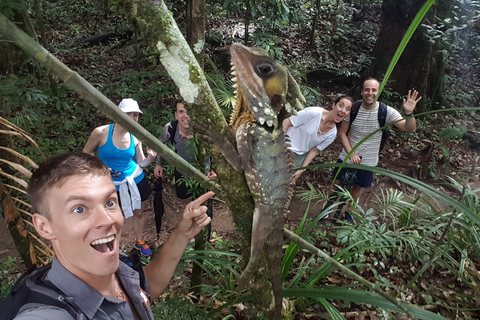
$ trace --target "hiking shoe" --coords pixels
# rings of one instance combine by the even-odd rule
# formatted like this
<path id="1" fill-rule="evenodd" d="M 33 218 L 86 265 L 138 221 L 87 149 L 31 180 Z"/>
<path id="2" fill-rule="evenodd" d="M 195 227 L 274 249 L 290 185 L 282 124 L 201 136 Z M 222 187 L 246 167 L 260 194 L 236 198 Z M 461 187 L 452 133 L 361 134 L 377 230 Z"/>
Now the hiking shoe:
<path id="1" fill-rule="evenodd" d="M 354 221 L 350 213 L 349 212 L 345 212 L 344 219 L 345 220 L 349 222 L 350 223 L 354 223 Z"/>
<path id="2" fill-rule="evenodd" d="M 135 248 L 140 251 L 141 255 L 146 256 L 151 256 L 152 254 L 152 252 L 148 245 L 146 245 L 143 241 L 139 240 L 138 239 L 135 243 Z"/>

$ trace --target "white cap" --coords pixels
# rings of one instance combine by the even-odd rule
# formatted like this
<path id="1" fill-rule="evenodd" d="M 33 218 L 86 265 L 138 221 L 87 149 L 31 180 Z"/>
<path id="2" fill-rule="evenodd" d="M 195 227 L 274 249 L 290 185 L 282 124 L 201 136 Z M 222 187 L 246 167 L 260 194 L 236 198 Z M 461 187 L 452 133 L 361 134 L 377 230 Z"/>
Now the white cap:
<path id="1" fill-rule="evenodd" d="M 125 98 L 127 99 L 123 99 L 120 103 L 119 106 L 122 111 L 126 113 L 137 112 L 143 114 L 143 113 L 140 109 L 138 104 L 136 100 L 129 98 Z"/>

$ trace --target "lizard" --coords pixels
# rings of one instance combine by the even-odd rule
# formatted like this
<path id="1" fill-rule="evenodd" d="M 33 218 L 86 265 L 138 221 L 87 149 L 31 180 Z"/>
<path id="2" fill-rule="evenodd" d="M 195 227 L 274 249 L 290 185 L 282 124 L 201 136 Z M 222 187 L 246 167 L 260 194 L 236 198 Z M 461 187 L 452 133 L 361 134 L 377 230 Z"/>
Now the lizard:
<path id="1" fill-rule="evenodd" d="M 302 108 L 305 100 L 298 85 L 286 68 L 268 56 L 265 50 L 258 48 L 250 48 L 234 42 L 230 47 L 233 81 L 236 88 L 236 104 L 231 116 L 230 123 L 237 145 L 237 150 L 245 177 L 255 205 L 253 216 L 249 261 L 239 278 L 238 292 L 242 292 L 247 286 L 257 269 L 263 248 L 265 249 L 273 295 L 273 319 L 281 319 L 282 303 L 282 295 L 281 274 L 284 214 L 289 204 L 292 193 L 291 179 L 293 163 L 287 149 L 287 142 L 282 127 L 282 121 Z"/>

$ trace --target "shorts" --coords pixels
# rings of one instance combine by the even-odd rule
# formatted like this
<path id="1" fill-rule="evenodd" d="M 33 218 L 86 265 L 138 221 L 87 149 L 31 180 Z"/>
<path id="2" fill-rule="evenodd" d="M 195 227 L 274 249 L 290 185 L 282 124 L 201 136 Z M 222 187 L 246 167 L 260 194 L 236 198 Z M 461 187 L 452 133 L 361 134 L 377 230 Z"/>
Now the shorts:
<path id="1" fill-rule="evenodd" d="M 174 176 L 175 178 L 176 196 L 181 199 L 187 199 L 191 198 L 192 194 L 190 191 L 190 189 L 185 182 L 185 180 L 180 178 L 184 177 L 183 175 L 176 170 Z"/>
<path id="2" fill-rule="evenodd" d="M 137 187 L 141 196 L 141 200 L 142 202 L 148 199 L 152 192 L 152 190 L 151 186 L 147 177 L 145 176 L 137 185 Z"/>
<path id="3" fill-rule="evenodd" d="M 357 185 L 363 188 L 370 188 L 373 180 L 373 172 L 360 169 L 342 168 L 335 167 L 333 171 L 333 175 L 334 179 L 336 174 L 339 169 L 340 169 L 340 172 L 336 178 L 336 180 L 340 180 L 341 181 L 344 177 L 345 173 L 355 170 L 357 171 L 357 181 L 356 185 Z M 337 163 L 343 163 L 343 161 L 339 159 L 338 158 Z"/>
<path id="4" fill-rule="evenodd" d="M 295 167 L 295 168 L 299 168 L 303 166 L 303 163 L 306 157 L 307 153 L 305 153 L 301 155 L 294 152 L 292 152 L 293 154 L 293 159 Z"/>
<path id="5" fill-rule="evenodd" d="M 137 185 L 141 198 L 141 200 L 142 202 L 148 199 L 152 192 L 152 189 L 149 182 L 148 178 L 145 176 Z M 121 205 L 120 196 L 117 190 L 117 194 L 120 207 Z"/>

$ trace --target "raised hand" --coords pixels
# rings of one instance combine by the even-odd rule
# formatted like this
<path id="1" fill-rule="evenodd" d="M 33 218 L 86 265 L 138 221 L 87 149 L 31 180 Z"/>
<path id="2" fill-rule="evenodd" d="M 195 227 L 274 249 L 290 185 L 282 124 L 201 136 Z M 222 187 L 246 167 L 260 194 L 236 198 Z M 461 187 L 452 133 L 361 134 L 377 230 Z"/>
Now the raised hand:
<path id="1" fill-rule="evenodd" d="M 158 155 L 157 154 L 154 150 L 147 147 L 146 150 L 147 155 L 150 157 L 154 158 Z"/>
<path id="2" fill-rule="evenodd" d="M 406 115 L 411 115 L 413 112 L 415 108 L 417 103 L 421 100 L 422 97 L 420 96 L 417 100 L 418 92 L 417 90 L 413 90 L 413 93 L 410 89 L 408 92 L 407 99 L 403 99 L 403 105 L 404 111 Z"/>

